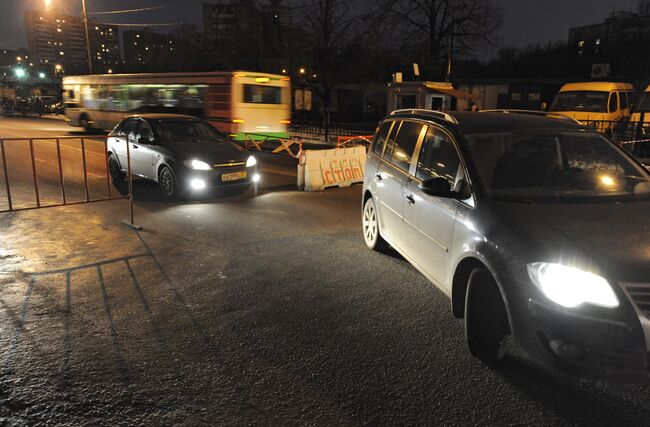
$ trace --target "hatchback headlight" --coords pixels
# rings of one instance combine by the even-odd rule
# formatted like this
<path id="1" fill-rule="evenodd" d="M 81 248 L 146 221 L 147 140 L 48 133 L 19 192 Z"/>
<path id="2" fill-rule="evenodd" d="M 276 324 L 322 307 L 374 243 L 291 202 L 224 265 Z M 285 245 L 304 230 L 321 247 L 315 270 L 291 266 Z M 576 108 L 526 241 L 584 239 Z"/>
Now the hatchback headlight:
<path id="1" fill-rule="evenodd" d="M 254 156 L 250 156 L 247 160 L 246 165 L 246 167 L 252 167 L 256 165 L 257 163 L 257 161 L 255 157 Z"/>
<path id="2" fill-rule="evenodd" d="M 534 263 L 527 265 L 528 274 L 533 283 L 541 290 L 544 295 L 552 301 L 564 307 L 573 308 L 585 303 L 608 308 L 614 308 L 619 306 L 619 300 L 607 280 L 595 274 L 575 268 L 553 263 Z"/>
<path id="3" fill-rule="evenodd" d="M 207 163 L 199 160 L 193 159 L 195 160 L 189 160 L 184 162 L 185 166 L 186 166 L 191 169 L 198 170 L 209 170 L 213 168 Z"/>

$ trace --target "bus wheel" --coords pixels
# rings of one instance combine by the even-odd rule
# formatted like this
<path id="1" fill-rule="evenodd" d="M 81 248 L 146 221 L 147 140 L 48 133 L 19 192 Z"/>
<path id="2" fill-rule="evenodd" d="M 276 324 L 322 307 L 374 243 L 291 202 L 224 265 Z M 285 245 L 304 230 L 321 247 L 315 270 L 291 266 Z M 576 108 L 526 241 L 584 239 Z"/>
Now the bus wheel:
<path id="1" fill-rule="evenodd" d="M 83 114 L 80 119 L 80 124 L 83 129 L 84 127 L 84 130 L 89 131 L 92 129 L 87 115 Z"/>
<path id="2" fill-rule="evenodd" d="M 111 153 L 109 156 L 108 164 L 110 175 L 114 182 L 119 182 L 123 181 L 125 177 L 125 173 L 121 169 L 118 161 L 115 155 Z"/>

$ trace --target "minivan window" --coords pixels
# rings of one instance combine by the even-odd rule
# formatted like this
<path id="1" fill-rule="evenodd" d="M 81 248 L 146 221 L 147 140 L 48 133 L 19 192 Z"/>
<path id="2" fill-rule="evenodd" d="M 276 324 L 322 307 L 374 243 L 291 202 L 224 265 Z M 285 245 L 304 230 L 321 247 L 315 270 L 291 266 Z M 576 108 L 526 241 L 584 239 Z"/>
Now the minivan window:
<path id="1" fill-rule="evenodd" d="M 523 202 L 570 203 L 586 202 L 647 200 L 650 196 L 650 179 L 647 171 L 630 160 L 610 142 L 600 135 L 569 131 L 550 134 L 523 130 L 519 132 L 472 134 L 466 135 L 467 146 L 488 196 L 495 200 Z"/>
<path id="2" fill-rule="evenodd" d="M 373 147 L 373 152 L 378 155 L 381 156 L 390 129 L 393 122 L 391 121 L 387 121 L 382 124 L 380 129 L 376 135 Z"/>
<path id="3" fill-rule="evenodd" d="M 609 105 L 609 112 L 614 112 L 618 111 L 618 92 L 613 92 L 610 94 Z"/>
<path id="4" fill-rule="evenodd" d="M 417 178 L 423 181 L 432 178 L 443 177 L 447 179 L 453 187 L 454 185 L 460 164 L 460 159 L 453 143 L 447 135 L 439 129 L 431 126 L 428 129 L 419 154 L 416 175 Z"/>
<path id="5" fill-rule="evenodd" d="M 607 112 L 607 104 L 609 92 L 599 91 L 568 91 L 558 93 L 551 108 L 551 111 L 574 111 L 597 112 Z"/>
<path id="6" fill-rule="evenodd" d="M 397 135 L 390 160 L 391 163 L 398 168 L 408 172 L 413 155 L 418 139 L 423 127 L 420 123 L 408 121 L 404 121 Z"/>
<path id="7" fill-rule="evenodd" d="M 395 139 L 400 130 L 403 122 L 396 122 L 392 129 L 388 138 L 385 148 L 383 152 L 383 159 L 389 160 L 392 154 L 393 147 L 395 143 Z"/>
<path id="8" fill-rule="evenodd" d="M 629 107 L 628 102 L 628 92 L 623 91 L 619 93 L 620 101 L 620 108 L 623 110 L 627 109 Z"/>

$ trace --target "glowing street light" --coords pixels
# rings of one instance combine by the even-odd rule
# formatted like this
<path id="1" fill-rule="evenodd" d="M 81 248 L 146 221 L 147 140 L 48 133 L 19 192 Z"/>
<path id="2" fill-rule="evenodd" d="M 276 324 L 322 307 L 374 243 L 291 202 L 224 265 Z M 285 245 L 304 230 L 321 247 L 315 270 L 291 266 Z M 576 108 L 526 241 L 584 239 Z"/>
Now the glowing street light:
<path id="1" fill-rule="evenodd" d="M 46 74 L 43 72 L 38 72 L 40 73 L 38 75 L 40 79 L 44 79 L 46 78 Z"/>
<path id="2" fill-rule="evenodd" d="M 301 75 L 304 75 L 306 73 L 306 69 L 304 68 L 300 68 L 300 70 L 299 71 Z"/>
<path id="3" fill-rule="evenodd" d="M 23 78 L 26 76 L 26 72 L 24 68 L 15 68 L 14 71 L 14 75 L 18 78 Z"/>

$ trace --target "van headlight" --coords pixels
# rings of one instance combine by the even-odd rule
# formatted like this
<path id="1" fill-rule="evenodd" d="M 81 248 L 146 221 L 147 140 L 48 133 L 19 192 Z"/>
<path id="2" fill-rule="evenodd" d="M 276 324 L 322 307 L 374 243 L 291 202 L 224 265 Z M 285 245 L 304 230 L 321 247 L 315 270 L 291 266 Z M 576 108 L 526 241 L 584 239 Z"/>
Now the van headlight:
<path id="1" fill-rule="evenodd" d="M 196 170 L 209 170 L 213 168 L 207 163 L 199 160 L 193 159 L 195 160 L 189 160 L 184 162 L 184 165 L 191 169 Z"/>
<path id="2" fill-rule="evenodd" d="M 257 161 L 255 157 L 254 156 L 250 156 L 247 160 L 246 165 L 246 167 L 252 167 L 256 165 L 257 163 Z"/>
<path id="3" fill-rule="evenodd" d="M 595 274 L 575 268 L 553 263 L 533 263 L 527 265 L 528 274 L 533 283 L 541 290 L 544 295 L 552 301 L 564 307 L 573 308 L 585 303 L 608 308 L 614 308 L 619 306 L 619 300 L 607 280 Z"/>

